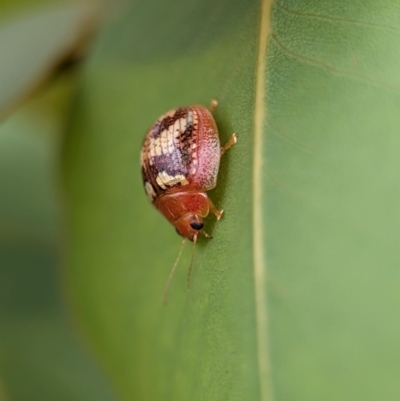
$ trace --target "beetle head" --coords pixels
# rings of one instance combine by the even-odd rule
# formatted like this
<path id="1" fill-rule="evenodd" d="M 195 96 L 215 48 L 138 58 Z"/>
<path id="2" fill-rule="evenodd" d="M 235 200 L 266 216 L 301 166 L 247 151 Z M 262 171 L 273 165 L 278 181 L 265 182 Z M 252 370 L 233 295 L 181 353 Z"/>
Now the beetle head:
<path id="1" fill-rule="evenodd" d="M 202 233 L 207 236 L 202 230 L 204 226 L 203 219 L 201 216 L 194 214 L 187 214 L 175 222 L 175 227 L 178 234 L 185 238 L 187 238 L 191 241 L 196 242 L 198 237 Z"/>

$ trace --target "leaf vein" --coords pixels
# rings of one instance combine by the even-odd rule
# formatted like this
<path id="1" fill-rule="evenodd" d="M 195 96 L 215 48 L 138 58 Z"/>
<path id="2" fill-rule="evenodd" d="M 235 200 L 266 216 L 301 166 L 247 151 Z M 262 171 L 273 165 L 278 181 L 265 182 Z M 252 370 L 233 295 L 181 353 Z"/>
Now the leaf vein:
<path id="1" fill-rule="evenodd" d="M 369 21 L 347 18 L 330 16 L 322 14 L 314 13 L 310 13 L 302 11 L 292 9 L 285 6 L 280 2 L 276 0 L 275 5 L 286 13 L 302 17 L 317 19 L 330 21 L 335 22 L 352 24 L 383 29 L 391 30 L 396 32 L 400 32 L 400 27 L 382 24 L 374 23 Z"/>
<path id="2" fill-rule="evenodd" d="M 265 93 L 266 79 L 266 58 L 268 42 L 268 38 L 271 33 L 270 17 L 273 0 L 261 0 L 261 17 L 259 35 L 259 41 L 258 58 L 256 76 L 255 108 L 254 119 L 254 152 L 253 175 L 253 252 L 254 274 L 255 302 L 256 316 L 257 356 L 259 377 L 260 395 L 261 401 L 273 401 L 271 376 L 270 371 L 270 360 L 268 330 L 267 299 L 266 293 L 267 273 L 267 267 L 264 252 L 264 246 L 265 240 L 264 236 L 262 200 L 263 156 L 263 132 L 266 115 Z"/>
<path id="3" fill-rule="evenodd" d="M 288 47 L 278 38 L 276 34 L 271 33 L 270 37 L 281 49 L 284 53 L 293 58 L 306 63 L 312 65 L 319 67 L 335 75 L 341 76 L 347 78 L 353 78 L 365 83 L 372 84 L 377 87 L 395 92 L 400 93 L 400 86 L 392 85 L 387 82 L 378 80 L 369 76 L 361 74 L 356 73 L 351 71 L 339 69 L 338 68 L 317 59 L 310 57 L 308 57 L 296 52 Z"/>

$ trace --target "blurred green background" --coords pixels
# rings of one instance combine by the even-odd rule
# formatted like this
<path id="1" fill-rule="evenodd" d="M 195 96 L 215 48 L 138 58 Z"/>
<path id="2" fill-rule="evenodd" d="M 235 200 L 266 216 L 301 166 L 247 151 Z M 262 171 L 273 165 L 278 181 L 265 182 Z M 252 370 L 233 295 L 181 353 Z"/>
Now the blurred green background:
<path id="1" fill-rule="evenodd" d="M 70 70 L 48 83 L 0 125 L 0 400 L 105 400 L 116 400 L 114 393 L 91 350 L 86 346 L 77 332 L 67 311 L 61 277 L 65 237 L 60 194 L 60 180 L 59 151 L 76 75 Z M 8 1 L 0 0 L 0 31 L 4 24 L 19 20 L 20 15 L 40 14 L 42 1 Z M 0 88 L 4 89 L 4 73 L 0 81 Z"/>

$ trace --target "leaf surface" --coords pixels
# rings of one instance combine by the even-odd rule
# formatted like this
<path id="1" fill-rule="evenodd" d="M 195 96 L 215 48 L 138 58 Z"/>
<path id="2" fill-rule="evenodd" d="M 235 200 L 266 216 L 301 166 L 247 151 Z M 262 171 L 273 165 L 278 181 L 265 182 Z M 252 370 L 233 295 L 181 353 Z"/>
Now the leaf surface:
<path id="1" fill-rule="evenodd" d="M 102 38 L 85 75 L 65 149 L 64 169 L 70 214 L 69 275 L 73 304 L 120 391 L 130 400 L 353 400 L 399 399 L 400 360 L 398 311 L 400 302 L 397 240 L 400 228 L 398 171 L 400 167 L 399 151 L 400 9 L 395 1 L 346 2 L 342 1 L 219 2 L 175 0 L 134 5 Z M 240 141 L 222 160 L 217 188 L 209 195 L 226 213 L 218 224 L 210 217 L 207 224 L 215 239 L 198 243 L 190 292 L 185 287 L 191 248 L 186 249 L 173 283 L 168 307 L 162 307 L 162 290 L 179 248 L 179 239 L 170 225 L 148 203 L 143 193 L 138 158 L 146 128 L 160 115 L 175 106 L 207 103 L 217 97 L 220 105 L 215 114 L 222 143 L 235 131 Z"/>

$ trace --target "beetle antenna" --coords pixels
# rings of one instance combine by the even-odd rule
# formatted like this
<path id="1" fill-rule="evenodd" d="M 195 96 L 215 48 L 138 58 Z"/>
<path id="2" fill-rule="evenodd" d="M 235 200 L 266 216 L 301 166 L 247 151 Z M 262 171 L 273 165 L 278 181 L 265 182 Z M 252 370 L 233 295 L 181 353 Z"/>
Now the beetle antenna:
<path id="1" fill-rule="evenodd" d="M 163 304 L 166 305 L 167 305 L 168 297 L 168 295 L 172 280 L 174 273 L 181 257 L 181 256 L 185 242 L 185 238 L 183 238 L 181 246 L 179 251 L 178 256 L 172 268 L 168 278 L 167 282 L 165 286 L 163 300 Z"/>
<path id="2" fill-rule="evenodd" d="M 187 278 L 187 288 L 190 289 L 190 283 L 192 268 L 194 258 L 195 248 L 197 240 L 197 233 L 193 238 L 193 245 L 191 259 L 189 268 Z"/>

